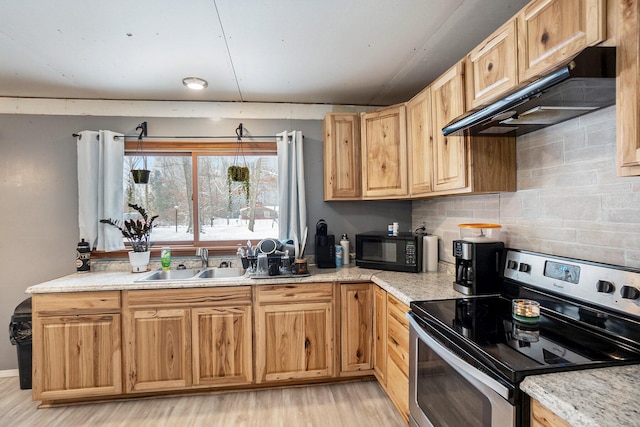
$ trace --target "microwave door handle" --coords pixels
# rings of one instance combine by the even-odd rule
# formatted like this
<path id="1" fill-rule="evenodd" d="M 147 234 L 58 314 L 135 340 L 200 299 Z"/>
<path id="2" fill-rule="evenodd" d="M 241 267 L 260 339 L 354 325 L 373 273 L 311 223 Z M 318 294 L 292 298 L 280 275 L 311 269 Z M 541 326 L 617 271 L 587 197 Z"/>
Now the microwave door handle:
<path id="1" fill-rule="evenodd" d="M 428 334 L 424 330 L 415 320 L 410 313 L 406 314 L 411 326 L 417 334 L 419 339 L 426 343 L 434 352 L 453 367 L 453 368 L 474 378 L 487 386 L 504 398 L 505 400 L 509 400 L 509 389 L 464 361 L 455 354 L 435 340 Z"/>

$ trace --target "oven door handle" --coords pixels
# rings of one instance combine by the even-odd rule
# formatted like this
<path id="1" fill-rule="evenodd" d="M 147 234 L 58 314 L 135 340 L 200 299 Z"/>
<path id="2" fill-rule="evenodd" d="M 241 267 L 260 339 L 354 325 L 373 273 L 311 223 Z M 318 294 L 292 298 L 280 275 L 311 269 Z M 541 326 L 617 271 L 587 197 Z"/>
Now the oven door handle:
<path id="1" fill-rule="evenodd" d="M 510 390 L 500 383 L 472 366 L 463 360 L 454 353 L 442 345 L 428 334 L 424 330 L 409 313 L 406 314 L 411 326 L 417 334 L 419 339 L 423 341 L 439 356 L 460 373 L 474 378 L 490 388 L 506 400 L 510 398 Z"/>

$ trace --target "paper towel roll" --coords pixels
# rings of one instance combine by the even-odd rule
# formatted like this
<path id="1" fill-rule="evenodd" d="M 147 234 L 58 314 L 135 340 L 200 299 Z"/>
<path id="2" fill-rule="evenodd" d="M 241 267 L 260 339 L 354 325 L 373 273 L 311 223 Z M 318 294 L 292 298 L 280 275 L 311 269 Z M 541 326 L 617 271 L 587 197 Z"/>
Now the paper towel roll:
<path id="1" fill-rule="evenodd" d="M 438 270 L 438 237 L 434 235 L 423 236 L 423 272 L 434 272 Z"/>

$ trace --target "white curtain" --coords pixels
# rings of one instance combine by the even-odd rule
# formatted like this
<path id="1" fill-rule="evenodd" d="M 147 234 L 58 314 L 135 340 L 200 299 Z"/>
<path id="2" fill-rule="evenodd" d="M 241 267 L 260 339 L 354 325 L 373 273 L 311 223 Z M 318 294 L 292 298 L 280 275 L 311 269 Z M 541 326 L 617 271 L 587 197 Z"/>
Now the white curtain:
<path id="1" fill-rule="evenodd" d="M 79 133 L 77 139 L 79 207 L 79 224 L 80 238 L 84 238 L 94 249 L 107 251 L 111 251 L 124 249 L 122 234 L 114 227 L 104 224 L 100 224 L 98 220 L 109 218 L 123 220 L 123 173 L 124 151 L 124 135 L 108 131 L 84 131 Z"/>
<path id="2" fill-rule="evenodd" d="M 277 134 L 278 173 L 279 195 L 279 240 L 293 239 L 296 243 L 301 241 L 307 223 L 303 155 L 303 139 L 301 131 L 285 131 Z"/>

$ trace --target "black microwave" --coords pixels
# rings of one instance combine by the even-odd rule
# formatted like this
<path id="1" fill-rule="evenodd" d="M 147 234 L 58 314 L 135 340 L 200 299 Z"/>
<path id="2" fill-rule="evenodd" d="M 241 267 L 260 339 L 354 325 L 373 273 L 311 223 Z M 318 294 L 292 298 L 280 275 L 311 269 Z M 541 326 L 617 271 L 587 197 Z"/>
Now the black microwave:
<path id="1" fill-rule="evenodd" d="M 422 269 L 422 236 L 416 236 L 409 233 L 400 233 L 396 236 L 390 236 L 376 232 L 368 232 L 366 233 L 356 234 L 356 265 L 360 267 L 374 269 L 408 272 L 420 272 Z"/>

